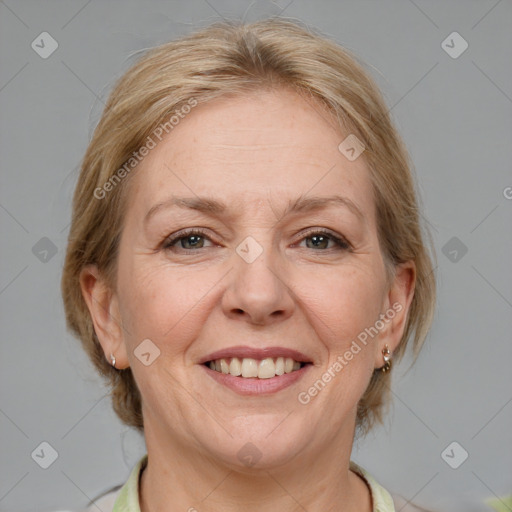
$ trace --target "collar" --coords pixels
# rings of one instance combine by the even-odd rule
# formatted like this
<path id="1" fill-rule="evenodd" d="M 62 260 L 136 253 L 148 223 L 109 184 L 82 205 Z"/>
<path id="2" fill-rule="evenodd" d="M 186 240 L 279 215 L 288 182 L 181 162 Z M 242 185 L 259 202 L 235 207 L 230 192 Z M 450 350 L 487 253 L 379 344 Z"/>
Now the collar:
<path id="1" fill-rule="evenodd" d="M 138 462 L 133 469 L 128 479 L 121 489 L 114 505 L 112 512 L 140 512 L 139 495 L 139 487 L 140 477 L 147 464 L 148 456 L 146 453 Z M 364 469 L 354 462 L 350 460 L 350 469 L 362 477 L 367 483 L 370 489 L 373 505 L 373 512 L 395 512 L 393 501 L 387 490 L 383 487 Z"/>

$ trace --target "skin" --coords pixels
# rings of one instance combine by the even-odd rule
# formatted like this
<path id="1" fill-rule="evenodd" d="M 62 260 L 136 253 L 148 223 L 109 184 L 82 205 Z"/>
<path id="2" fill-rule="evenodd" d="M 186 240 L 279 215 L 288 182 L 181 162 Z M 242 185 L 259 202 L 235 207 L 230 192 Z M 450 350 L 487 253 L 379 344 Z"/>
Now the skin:
<path id="1" fill-rule="evenodd" d="M 412 261 L 397 268 L 392 282 L 387 277 L 377 235 L 375 206 L 369 172 L 362 156 L 351 163 L 337 148 L 345 137 L 319 105 L 283 88 L 219 100 L 195 107 L 144 160 L 131 178 L 126 217 L 120 244 L 116 288 L 111 290 L 95 266 L 84 269 L 81 276 L 82 289 L 107 359 L 113 352 L 118 369 L 131 367 L 143 398 L 143 412 L 149 461 L 140 482 L 142 512 L 178 511 L 195 507 L 198 511 L 264 510 L 285 512 L 294 510 L 359 512 L 372 510 L 371 494 L 364 480 L 349 470 L 357 407 L 375 368 L 383 367 L 382 349 L 386 343 L 393 352 L 400 340 L 412 296 L 415 273 Z M 300 381 L 272 395 L 243 397 L 213 380 L 198 362 L 213 351 L 239 345 L 294 348 L 309 356 L 314 364 Z M 353 340 L 398 301 L 404 308 L 306 405 L 298 403 L 297 394 L 308 389 L 350 346 Z M 161 208 L 145 223 L 147 211 L 174 196 L 208 197 L 226 202 L 227 211 L 215 214 L 176 207 Z M 283 214 L 288 204 L 301 196 L 323 198 L 336 194 L 349 199 L 361 212 L 360 218 L 344 205 L 331 204 L 316 210 Z M 248 263 L 234 250 L 248 235 L 254 238 L 264 251 L 254 262 Z M 161 352 L 149 367 L 141 363 L 133 352 L 148 337 Z M 163 247 L 166 237 L 185 228 L 203 228 L 207 236 L 197 239 L 183 238 L 168 249 Z M 246 467 L 236 454 L 250 441 L 262 455 L 256 466 Z M 306 228 L 324 228 L 348 241 L 351 247 L 338 247 L 332 239 L 319 240 Z"/>

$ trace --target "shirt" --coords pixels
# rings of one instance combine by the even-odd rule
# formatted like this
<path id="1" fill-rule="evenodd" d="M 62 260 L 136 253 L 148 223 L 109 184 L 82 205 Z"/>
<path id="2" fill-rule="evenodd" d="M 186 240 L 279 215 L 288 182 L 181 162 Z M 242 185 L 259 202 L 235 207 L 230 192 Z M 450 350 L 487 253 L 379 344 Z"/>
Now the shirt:
<path id="1" fill-rule="evenodd" d="M 133 469 L 128 479 L 117 494 L 117 498 L 113 507 L 112 512 L 140 512 L 139 497 L 139 484 L 140 476 L 147 463 L 147 453 L 139 461 Z M 368 472 L 354 462 L 350 460 L 350 469 L 362 477 L 367 483 L 370 489 L 373 503 L 373 512 L 395 512 L 395 509 L 392 497 Z"/>

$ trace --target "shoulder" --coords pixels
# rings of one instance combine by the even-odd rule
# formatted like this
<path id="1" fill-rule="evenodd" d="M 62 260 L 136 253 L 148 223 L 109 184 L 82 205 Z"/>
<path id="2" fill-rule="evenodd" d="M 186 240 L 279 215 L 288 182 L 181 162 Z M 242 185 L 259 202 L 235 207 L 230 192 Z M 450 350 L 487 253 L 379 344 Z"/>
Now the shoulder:
<path id="1" fill-rule="evenodd" d="M 108 492 L 93 500 L 86 508 L 71 510 L 56 510 L 51 512 L 98 512 L 99 509 L 102 512 L 113 512 L 114 505 L 119 495 L 122 486 L 119 486 L 114 489 Z"/>
<path id="2" fill-rule="evenodd" d="M 392 494 L 392 496 L 396 509 L 402 512 L 429 512 L 428 510 L 419 507 L 412 504 L 407 500 L 400 495 Z"/>
<path id="3" fill-rule="evenodd" d="M 380 485 L 370 473 L 353 461 L 350 461 L 350 470 L 362 477 L 366 482 L 370 490 L 373 504 L 373 512 L 395 512 L 395 508 L 392 497 L 385 488 Z"/>
<path id="4" fill-rule="evenodd" d="M 373 512 L 394 512 L 398 511 L 403 512 L 430 512 L 425 509 L 420 508 L 412 504 L 400 495 L 389 493 L 384 487 L 380 485 L 370 473 L 354 462 L 350 460 L 350 469 L 358 474 L 365 479 L 371 492 L 373 503 Z"/>
<path id="5" fill-rule="evenodd" d="M 121 487 L 119 487 L 112 491 L 111 491 L 97 499 L 87 508 L 82 512 L 98 512 L 98 509 L 104 512 L 112 512 L 114 508 L 114 505 L 120 492 Z"/>
<path id="6" fill-rule="evenodd" d="M 139 492 L 138 492 L 140 477 L 147 463 L 148 457 L 146 453 L 137 463 L 133 468 L 126 482 L 122 485 L 110 490 L 109 492 L 94 500 L 86 509 L 80 512 L 98 512 L 99 509 L 102 512 L 119 512 L 123 511 L 140 512 L 139 501 Z"/>

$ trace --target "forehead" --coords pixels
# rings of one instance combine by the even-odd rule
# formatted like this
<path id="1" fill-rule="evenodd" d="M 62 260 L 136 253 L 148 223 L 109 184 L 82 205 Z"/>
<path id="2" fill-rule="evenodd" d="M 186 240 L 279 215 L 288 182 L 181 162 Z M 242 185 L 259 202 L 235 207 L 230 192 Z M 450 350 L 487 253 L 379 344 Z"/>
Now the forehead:
<path id="1" fill-rule="evenodd" d="M 325 108 L 312 99 L 307 100 L 291 90 L 279 89 L 254 92 L 250 94 L 224 98 L 196 106 L 160 141 L 154 140 L 157 144 L 142 161 L 132 179 L 130 203 L 138 210 L 148 210 L 156 203 L 168 199 L 170 195 L 206 195 L 219 198 L 240 208 L 251 208 L 257 212 L 270 196 L 273 201 L 288 201 L 309 193 L 316 196 L 338 194 L 348 197 L 370 216 L 374 213 L 373 194 L 369 173 L 363 158 L 350 161 L 339 151 L 338 146 L 348 134 L 341 131 Z"/>

